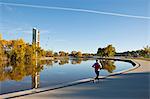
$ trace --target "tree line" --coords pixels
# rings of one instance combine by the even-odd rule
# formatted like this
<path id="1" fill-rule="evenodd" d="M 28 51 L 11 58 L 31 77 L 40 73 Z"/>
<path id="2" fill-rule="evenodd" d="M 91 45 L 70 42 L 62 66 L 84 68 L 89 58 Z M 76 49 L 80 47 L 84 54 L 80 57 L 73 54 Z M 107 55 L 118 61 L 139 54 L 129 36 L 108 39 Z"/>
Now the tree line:
<path id="1" fill-rule="evenodd" d="M 116 53 L 115 55 L 117 56 L 121 56 L 134 57 L 139 57 L 150 58 L 150 47 L 147 45 L 146 47 L 142 47 L 144 48 L 139 50 L 133 51 L 128 51 L 120 53 Z"/>
<path id="2" fill-rule="evenodd" d="M 27 43 L 22 39 L 18 39 L 16 40 L 0 40 L 0 60 L 20 61 L 24 61 L 27 62 L 34 59 L 40 59 L 42 57 L 55 57 L 53 58 L 61 57 L 65 57 L 70 58 L 68 57 L 83 58 L 92 58 L 94 56 L 106 57 L 119 56 L 135 56 L 139 57 L 150 58 L 150 47 L 148 46 L 147 46 L 140 50 L 134 51 L 129 51 L 121 53 L 116 53 L 116 48 L 111 45 L 109 45 L 103 48 L 98 48 L 97 52 L 96 54 L 90 53 L 83 53 L 80 51 L 73 51 L 70 53 L 64 51 L 54 52 L 50 50 L 45 50 L 40 47 L 38 47 L 34 44 L 31 44 Z"/>
<path id="3" fill-rule="evenodd" d="M 4 60 L 17 61 L 23 61 L 27 62 L 33 59 L 40 59 L 42 57 L 56 57 L 54 58 L 61 57 L 68 57 L 70 56 L 78 58 L 89 57 L 91 57 L 95 55 L 96 54 L 84 53 L 83 53 L 79 51 L 72 51 L 69 55 L 69 53 L 64 51 L 54 52 L 50 50 L 45 50 L 40 47 L 37 47 L 36 44 L 31 44 L 27 43 L 22 39 L 19 39 L 15 40 L 0 40 L 0 60 Z"/>

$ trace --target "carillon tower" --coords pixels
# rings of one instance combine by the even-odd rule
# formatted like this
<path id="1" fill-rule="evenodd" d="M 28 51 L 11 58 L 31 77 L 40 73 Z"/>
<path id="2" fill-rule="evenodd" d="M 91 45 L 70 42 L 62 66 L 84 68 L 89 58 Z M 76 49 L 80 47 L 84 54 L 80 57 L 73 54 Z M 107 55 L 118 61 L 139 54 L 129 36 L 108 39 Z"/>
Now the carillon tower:
<path id="1" fill-rule="evenodd" d="M 38 29 L 34 28 L 33 29 L 33 33 L 32 44 L 34 44 L 38 47 L 40 47 L 40 31 Z"/>

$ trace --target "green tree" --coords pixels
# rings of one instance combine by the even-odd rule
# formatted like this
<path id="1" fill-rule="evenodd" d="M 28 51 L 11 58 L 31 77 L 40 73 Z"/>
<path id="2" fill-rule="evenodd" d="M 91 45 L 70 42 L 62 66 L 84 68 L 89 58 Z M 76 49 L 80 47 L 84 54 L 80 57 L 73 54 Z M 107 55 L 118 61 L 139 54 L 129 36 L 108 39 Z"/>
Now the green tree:
<path id="1" fill-rule="evenodd" d="M 104 50 L 106 49 L 103 48 L 98 48 L 97 55 L 102 57 L 105 56 Z"/>
<path id="2" fill-rule="evenodd" d="M 141 50 L 142 52 L 142 56 L 146 58 L 150 58 L 150 48 L 147 44 L 146 48 L 145 46 L 143 50 Z"/>
<path id="3" fill-rule="evenodd" d="M 111 46 L 113 45 L 108 45 L 107 47 L 103 48 L 98 48 L 97 55 L 102 57 L 106 56 L 104 57 L 109 57 L 114 56 L 116 52 L 115 51 L 115 47 Z"/>

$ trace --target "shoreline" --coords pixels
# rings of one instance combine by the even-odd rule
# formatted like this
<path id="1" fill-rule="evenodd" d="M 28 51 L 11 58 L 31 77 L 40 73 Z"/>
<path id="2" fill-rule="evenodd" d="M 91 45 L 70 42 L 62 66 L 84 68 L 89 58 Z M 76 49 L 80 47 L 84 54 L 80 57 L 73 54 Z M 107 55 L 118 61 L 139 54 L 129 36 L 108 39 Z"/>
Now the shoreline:
<path id="1" fill-rule="evenodd" d="M 86 78 L 88 79 L 77 80 L 79 81 L 70 82 L 65 84 L 57 85 L 53 87 L 43 88 L 34 89 L 28 90 L 17 92 L 5 94 L 0 95 L 2 98 L 11 98 L 20 96 L 31 95 L 37 93 L 45 92 L 48 91 L 58 89 L 67 87 L 77 85 L 83 83 L 85 83 L 93 81 L 93 78 Z M 116 58 L 114 59 L 113 57 L 113 60 L 117 60 L 122 61 L 129 62 L 133 65 L 136 65 L 134 66 L 133 67 L 126 70 L 121 71 L 114 73 L 110 73 L 112 74 L 102 77 L 100 77 L 100 79 L 104 79 L 108 77 L 117 75 L 130 71 L 135 69 L 139 67 L 140 65 L 135 61 L 128 59 L 120 59 Z M 112 60 L 112 58 L 97 58 L 100 59 L 107 59 L 111 60 L 110 59 Z"/>

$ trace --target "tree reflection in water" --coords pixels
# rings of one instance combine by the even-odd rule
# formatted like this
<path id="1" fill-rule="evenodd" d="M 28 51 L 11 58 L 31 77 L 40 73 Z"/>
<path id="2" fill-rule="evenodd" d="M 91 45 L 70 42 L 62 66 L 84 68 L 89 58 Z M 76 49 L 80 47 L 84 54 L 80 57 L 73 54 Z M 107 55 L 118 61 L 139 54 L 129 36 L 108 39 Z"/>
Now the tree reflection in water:
<path id="1" fill-rule="evenodd" d="M 24 79 L 24 77 L 29 76 L 31 76 L 32 80 L 32 88 L 38 88 L 40 85 L 40 72 L 44 69 L 44 65 L 47 66 L 54 66 L 52 65 L 58 63 L 60 65 L 68 64 L 69 63 L 69 59 L 63 59 L 61 60 L 53 60 L 55 61 L 49 60 L 35 60 L 23 62 L 17 62 L 19 61 L 13 62 L 5 62 L 7 61 L 0 62 L 0 81 L 3 82 L 1 81 L 11 80 L 20 81 Z M 100 62 L 102 65 L 102 69 L 104 69 L 108 71 L 110 73 L 112 73 L 116 68 L 115 64 L 114 66 L 114 61 L 112 60 L 100 60 Z M 70 60 L 70 63 L 73 64 L 81 64 L 82 61 L 87 61 L 87 59 L 79 58 L 75 59 Z"/>
<path id="2" fill-rule="evenodd" d="M 25 64 L 25 62 L 16 62 L 18 61 L 14 62 L 1 62 L 0 65 L 0 76 L 1 74 L 0 79 L 0 81 L 11 80 L 19 81 L 21 80 L 26 76 L 34 75 L 36 72 L 40 72 L 43 68 L 44 67 L 40 64 L 41 65 L 37 64 L 36 66 L 36 60 L 33 60 Z"/>
<path id="3" fill-rule="evenodd" d="M 64 59 L 59 61 L 59 65 L 69 64 L 67 63 L 69 63 L 69 59 Z"/>
<path id="4" fill-rule="evenodd" d="M 78 59 L 80 58 L 76 59 L 72 59 L 71 62 L 73 64 L 81 64 L 82 60 L 83 59 Z"/>
<path id="5" fill-rule="evenodd" d="M 116 66 L 114 64 L 114 60 L 100 60 L 101 66 L 102 64 L 102 69 L 104 69 L 108 71 L 110 73 L 112 73 L 116 68 Z"/>

